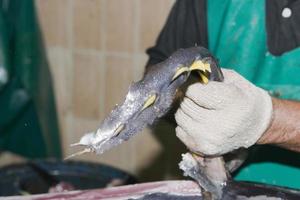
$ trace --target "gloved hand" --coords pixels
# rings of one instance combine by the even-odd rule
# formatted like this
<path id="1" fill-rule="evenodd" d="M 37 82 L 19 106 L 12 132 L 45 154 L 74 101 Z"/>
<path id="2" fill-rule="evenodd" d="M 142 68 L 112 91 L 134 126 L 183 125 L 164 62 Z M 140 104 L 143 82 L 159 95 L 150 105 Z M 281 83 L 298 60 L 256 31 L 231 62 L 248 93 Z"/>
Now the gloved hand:
<path id="1" fill-rule="evenodd" d="M 235 72 L 231 70 L 222 69 L 224 76 L 224 82 L 210 82 L 206 85 L 198 83 L 189 86 L 184 99 L 176 113 L 175 118 L 178 125 L 176 129 L 176 134 L 189 149 L 196 153 L 207 155 L 221 155 L 241 147 L 247 148 L 255 143 L 267 129 L 271 121 L 272 115 L 272 99 L 266 91 L 257 87 Z"/>

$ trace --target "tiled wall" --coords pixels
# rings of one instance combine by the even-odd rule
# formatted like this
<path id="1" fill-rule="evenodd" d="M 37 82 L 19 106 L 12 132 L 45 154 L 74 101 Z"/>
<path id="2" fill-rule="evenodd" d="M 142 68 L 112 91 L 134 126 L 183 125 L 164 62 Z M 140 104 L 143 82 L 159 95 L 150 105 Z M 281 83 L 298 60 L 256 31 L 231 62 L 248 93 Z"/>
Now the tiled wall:
<path id="1" fill-rule="evenodd" d="M 36 0 L 40 22 L 47 48 L 48 57 L 53 76 L 63 142 L 64 154 L 67 155 L 79 149 L 70 149 L 69 145 L 77 141 L 86 132 L 95 130 L 103 118 L 112 108 L 115 104 L 121 101 L 131 82 L 141 78 L 147 58 L 144 50 L 153 45 L 158 34 L 166 19 L 174 0 Z M 165 150 L 165 145 L 161 144 L 173 145 L 175 136 L 171 128 L 163 123 L 161 130 L 165 136 L 173 139 L 164 139 L 168 142 L 161 142 L 147 130 L 143 134 L 136 137 L 132 140 L 99 156 L 91 155 L 86 155 L 76 158 L 80 159 L 106 163 L 128 171 L 134 174 L 139 174 L 147 180 L 155 178 L 159 171 L 161 179 L 169 175 L 162 171 L 169 171 L 173 166 L 177 169 L 176 163 L 171 163 L 172 158 L 179 159 L 180 155 L 173 150 Z M 171 132 L 168 136 L 166 132 Z"/>

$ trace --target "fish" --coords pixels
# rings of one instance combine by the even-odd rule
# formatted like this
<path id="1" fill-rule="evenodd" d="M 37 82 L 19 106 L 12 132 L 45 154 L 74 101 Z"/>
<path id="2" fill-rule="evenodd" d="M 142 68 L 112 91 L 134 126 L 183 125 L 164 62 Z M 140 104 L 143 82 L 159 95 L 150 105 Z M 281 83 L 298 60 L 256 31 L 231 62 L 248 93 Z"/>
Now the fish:
<path id="1" fill-rule="evenodd" d="M 106 118 L 102 122 L 97 131 L 85 134 L 78 143 L 73 144 L 70 146 L 83 146 L 84 150 L 70 156 L 71 157 L 89 152 L 93 152 L 100 154 L 109 149 L 127 140 L 147 126 L 151 125 L 169 111 L 176 96 L 179 87 L 187 81 L 192 72 L 199 74 L 199 81 L 205 82 L 212 81 L 222 81 L 224 78 L 217 61 L 208 50 L 202 47 L 193 47 L 186 49 L 180 49 L 175 52 L 166 60 L 150 67 L 148 69 L 141 80 L 130 85 L 128 92 L 123 103 L 116 106 Z"/>
<path id="2" fill-rule="evenodd" d="M 115 107 L 101 123 L 98 129 L 94 132 L 88 133 L 83 136 L 78 143 L 73 144 L 70 146 L 82 146 L 83 150 L 69 156 L 67 159 L 86 153 L 92 152 L 100 154 L 128 140 L 138 133 L 147 126 L 153 125 L 158 120 L 166 114 L 173 106 L 181 87 L 188 81 L 192 74 L 198 76 L 198 81 L 206 85 L 210 81 L 224 81 L 224 76 L 217 60 L 205 47 L 196 46 L 177 50 L 168 58 L 164 61 L 149 67 L 141 80 L 131 84 L 123 102 Z M 233 199 L 271 199 L 300 199 L 300 191 L 286 188 L 255 183 L 234 181 L 230 175 L 230 171 L 227 166 L 234 169 L 241 165 L 242 161 L 226 163 L 222 156 L 216 157 L 204 157 L 193 152 L 188 152 L 182 156 L 182 160 L 179 164 L 185 175 L 195 180 L 201 189 L 202 193 L 200 199 L 226 200 Z"/>

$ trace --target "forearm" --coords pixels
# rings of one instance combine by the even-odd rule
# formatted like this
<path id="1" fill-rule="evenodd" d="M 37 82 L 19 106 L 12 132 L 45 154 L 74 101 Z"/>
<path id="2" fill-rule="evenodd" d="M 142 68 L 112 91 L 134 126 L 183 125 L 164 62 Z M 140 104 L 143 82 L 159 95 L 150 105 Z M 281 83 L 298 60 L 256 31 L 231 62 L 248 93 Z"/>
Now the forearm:
<path id="1" fill-rule="evenodd" d="M 260 144 L 272 144 L 291 150 L 300 152 L 300 102 L 291 101 L 287 100 L 283 100 L 275 98 L 272 98 L 273 106 L 273 111 L 274 109 L 272 120 L 269 127 L 257 143 Z"/>

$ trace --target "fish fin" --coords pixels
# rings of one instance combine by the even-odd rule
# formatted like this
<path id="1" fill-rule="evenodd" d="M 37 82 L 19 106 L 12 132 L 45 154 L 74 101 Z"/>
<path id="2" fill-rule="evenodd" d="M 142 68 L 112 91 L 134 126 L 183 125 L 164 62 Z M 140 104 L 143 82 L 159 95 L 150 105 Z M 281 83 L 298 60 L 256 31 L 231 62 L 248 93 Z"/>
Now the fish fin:
<path id="1" fill-rule="evenodd" d="M 125 125 L 124 124 L 120 124 L 115 130 L 114 132 L 114 136 L 120 135 L 119 134 L 125 127 Z"/>
<path id="2" fill-rule="evenodd" d="M 172 82 L 174 80 L 182 74 L 186 72 L 189 72 L 191 70 L 187 67 L 181 67 L 178 69 L 177 70 L 172 78 Z"/>
<path id="3" fill-rule="evenodd" d="M 200 79 L 201 77 L 201 82 L 204 84 L 208 84 L 209 80 L 209 75 L 208 75 L 204 73 L 199 71 Z"/>
<path id="4" fill-rule="evenodd" d="M 146 101 L 143 106 L 141 111 L 142 111 L 150 106 L 155 102 L 156 98 L 156 94 L 154 94 L 150 96 Z"/>
<path id="5" fill-rule="evenodd" d="M 200 60 L 196 60 L 196 62 L 195 60 L 189 68 L 190 71 L 197 70 L 205 72 L 207 71 L 211 73 L 211 67 L 209 63 L 206 63 Z"/>

